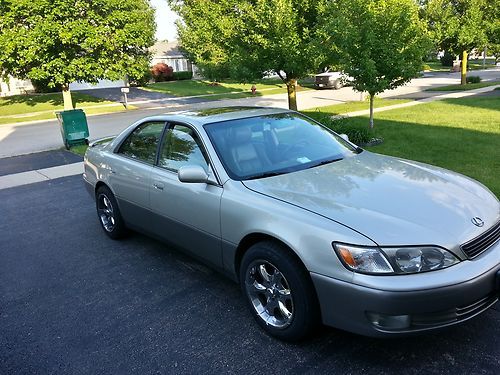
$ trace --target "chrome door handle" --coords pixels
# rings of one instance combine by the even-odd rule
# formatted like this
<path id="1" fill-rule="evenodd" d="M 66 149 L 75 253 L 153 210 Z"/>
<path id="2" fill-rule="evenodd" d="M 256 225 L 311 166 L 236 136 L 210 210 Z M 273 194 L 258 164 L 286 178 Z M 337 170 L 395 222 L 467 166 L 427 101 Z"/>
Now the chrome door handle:
<path id="1" fill-rule="evenodd" d="M 153 183 L 153 187 L 158 190 L 162 190 L 164 189 L 164 185 L 159 183 Z"/>

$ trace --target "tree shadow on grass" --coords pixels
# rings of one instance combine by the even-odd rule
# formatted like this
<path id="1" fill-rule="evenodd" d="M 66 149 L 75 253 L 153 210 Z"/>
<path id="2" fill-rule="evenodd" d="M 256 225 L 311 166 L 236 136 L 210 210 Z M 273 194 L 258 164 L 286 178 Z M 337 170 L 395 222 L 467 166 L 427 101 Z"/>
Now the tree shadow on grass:
<path id="1" fill-rule="evenodd" d="M 16 104 L 21 104 L 30 107 L 42 104 L 46 104 L 53 107 L 59 107 L 63 106 L 63 97 L 61 92 L 55 92 L 57 93 L 37 94 L 31 94 L 17 95 L 6 97 L 0 99 L 0 108 L 10 106 Z M 98 104 L 106 101 L 105 99 L 99 98 L 86 94 L 72 92 L 72 96 L 73 106 L 77 106 L 79 102 L 93 103 Z"/>

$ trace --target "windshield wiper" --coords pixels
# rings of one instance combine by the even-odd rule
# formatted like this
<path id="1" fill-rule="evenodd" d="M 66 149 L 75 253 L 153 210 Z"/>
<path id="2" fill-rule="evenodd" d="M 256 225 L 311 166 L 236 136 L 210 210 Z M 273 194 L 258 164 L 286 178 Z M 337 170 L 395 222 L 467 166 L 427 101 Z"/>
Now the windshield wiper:
<path id="1" fill-rule="evenodd" d="M 286 173 L 288 172 L 281 171 L 283 172 L 278 172 L 274 171 L 276 172 L 263 172 L 265 173 L 258 174 L 245 178 L 245 180 L 250 180 L 263 178 L 276 176 L 281 175 Z"/>
<path id="2" fill-rule="evenodd" d="M 339 161 L 343 160 L 343 158 L 341 157 L 339 158 L 328 159 L 320 162 L 319 162 L 308 167 L 309 168 L 313 168 L 319 166 L 328 164 Z"/>

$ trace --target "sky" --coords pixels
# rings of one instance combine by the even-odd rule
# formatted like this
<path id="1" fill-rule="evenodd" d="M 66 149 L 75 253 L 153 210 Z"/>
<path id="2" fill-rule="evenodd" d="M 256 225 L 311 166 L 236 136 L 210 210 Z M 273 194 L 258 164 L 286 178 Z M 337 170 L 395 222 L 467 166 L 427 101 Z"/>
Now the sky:
<path id="1" fill-rule="evenodd" d="M 166 0 L 150 0 L 152 7 L 156 9 L 156 22 L 157 26 L 156 37 L 159 40 L 166 40 L 171 41 L 177 39 L 177 34 L 176 30 L 175 21 L 179 17 L 169 7 Z"/>

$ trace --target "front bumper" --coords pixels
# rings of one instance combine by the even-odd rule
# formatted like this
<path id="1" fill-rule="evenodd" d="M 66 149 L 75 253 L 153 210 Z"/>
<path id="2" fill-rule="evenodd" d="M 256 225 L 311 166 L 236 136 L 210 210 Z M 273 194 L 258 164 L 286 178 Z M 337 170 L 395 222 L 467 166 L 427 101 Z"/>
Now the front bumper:
<path id="1" fill-rule="evenodd" d="M 324 324 L 356 333 L 369 336 L 386 336 L 403 335 L 437 329 L 460 323 L 472 318 L 483 312 L 498 302 L 500 293 L 500 265 L 497 258 L 496 265 L 483 273 L 471 279 L 451 285 L 417 290 L 383 290 L 355 284 L 313 273 L 311 275 L 320 303 Z M 498 255 L 500 247 L 497 243 L 497 248 L 492 250 Z"/>

